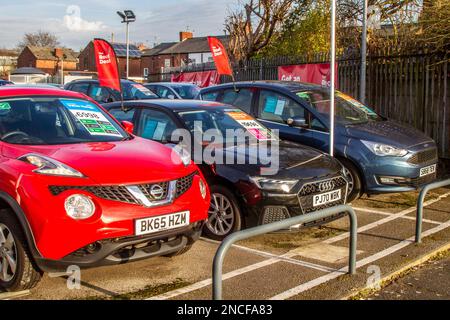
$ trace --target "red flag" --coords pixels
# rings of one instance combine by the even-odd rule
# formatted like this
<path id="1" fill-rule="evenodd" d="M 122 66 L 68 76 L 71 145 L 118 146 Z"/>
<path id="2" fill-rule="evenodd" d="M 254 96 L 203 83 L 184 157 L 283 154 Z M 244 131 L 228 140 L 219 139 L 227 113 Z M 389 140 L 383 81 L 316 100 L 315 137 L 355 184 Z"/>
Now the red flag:
<path id="1" fill-rule="evenodd" d="M 116 55 L 114 50 L 110 43 L 105 40 L 101 39 L 95 39 L 93 42 L 94 47 L 96 64 L 100 86 L 108 87 L 121 92 L 121 86 L 118 68 Z"/>
<path id="2" fill-rule="evenodd" d="M 213 58 L 216 65 L 217 70 L 220 75 L 226 75 L 233 76 L 233 73 L 230 64 L 229 58 L 228 56 L 225 48 L 219 39 L 212 37 L 208 37 L 208 41 Z"/>

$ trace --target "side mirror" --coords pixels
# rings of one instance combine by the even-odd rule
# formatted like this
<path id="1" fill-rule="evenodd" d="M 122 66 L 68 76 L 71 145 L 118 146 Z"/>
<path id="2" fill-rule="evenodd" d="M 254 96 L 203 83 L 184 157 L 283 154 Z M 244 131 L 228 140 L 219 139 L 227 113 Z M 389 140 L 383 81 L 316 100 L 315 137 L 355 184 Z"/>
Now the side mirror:
<path id="1" fill-rule="evenodd" d="M 290 118 L 287 120 L 287 124 L 292 127 L 305 128 L 308 126 L 307 122 L 305 118 L 295 117 L 297 118 Z"/>
<path id="2" fill-rule="evenodd" d="M 130 134 L 133 134 L 134 128 L 134 124 L 128 121 L 122 121 L 121 124 L 126 132 Z"/>

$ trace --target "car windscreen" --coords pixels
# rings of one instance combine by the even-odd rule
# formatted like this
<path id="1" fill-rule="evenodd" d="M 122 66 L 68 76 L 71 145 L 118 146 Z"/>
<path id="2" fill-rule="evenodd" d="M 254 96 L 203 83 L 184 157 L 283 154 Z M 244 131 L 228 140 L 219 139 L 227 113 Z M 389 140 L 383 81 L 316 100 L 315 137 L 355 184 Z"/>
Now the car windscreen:
<path id="1" fill-rule="evenodd" d="M 382 121 L 383 119 L 373 110 L 349 96 L 337 91 L 335 98 L 335 110 L 336 122 L 340 123 L 344 125 L 366 123 L 370 121 Z M 296 92 L 297 96 L 316 110 L 323 115 L 329 116 L 330 112 L 330 96 L 329 92 L 318 90 L 312 90 L 310 91 L 304 91 Z"/>
<path id="2" fill-rule="evenodd" d="M 130 84 L 126 84 L 122 86 L 124 96 L 124 100 L 140 100 L 157 99 L 159 98 L 156 94 L 149 89 L 138 83 L 132 83 Z"/>
<path id="3" fill-rule="evenodd" d="M 180 116 L 192 134 L 197 133 L 201 133 L 203 137 L 205 133 L 210 130 L 220 133 L 224 141 L 235 140 L 234 136 L 230 137 L 231 131 L 238 132 L 237 130 L 246 132 L 258 140 L 272 140 L 276 138 L 269 129 L 263 126 L 252 117 L 239 109 L 216 109 L 212 110 L 200 110 L 179 112 Z"/>
<path id="4" fill-rule="evenodd" d="M 193 85 L 173 85 L 174 84 L 170 85 L 170 87 L 177 92 L 182 99 L 194 99 L 199 95 L 200 91 L 200 90 L 197 86 Z"/>
<path id="5" fill-rule="evenodd" d="M 0 100 L 0 134 L 2 142 L 25 145 L 46 145 L 101 142 L 110 142 L 123 140 L 129 137 L 127 133 L 106 113 L 97 106 L 89 101 L 59 97 L 26 97 Z"/>

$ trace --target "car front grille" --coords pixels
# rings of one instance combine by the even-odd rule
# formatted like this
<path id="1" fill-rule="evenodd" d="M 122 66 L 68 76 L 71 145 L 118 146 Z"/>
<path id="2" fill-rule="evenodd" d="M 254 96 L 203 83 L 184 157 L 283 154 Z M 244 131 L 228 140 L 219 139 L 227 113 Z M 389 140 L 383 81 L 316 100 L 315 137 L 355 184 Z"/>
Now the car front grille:
<path id="1" fill-rule="evenodd" d="M 262 220 L 262 224 L 267 224 L 284 220 L 290 218 L 290 216 L 289 212 L 287 208 L 282 206 L 269 206 L 264 208 Z"/>
<path id="2" fill-rule="evenodd" d="M 341 176 L 327 180 L 319 181 L 306 184 L 302 187 L 298 195 L 301 208 L 304 214 L 305 214 L 339 205 L 345 204 L 347 195 L 347 182 L 345 178 Z M 337 190 L 341 190 L 341 200 L 320 206 L 314 207 L 313 203 L 313 199 L 314 195 L 330 192 Z"/>
<path id="3" fill-rule="evenodd" d="M 92 194 L 99 198 L 107 200 L 140 205 L 140 201 L 133 196 L 128 190 L 126 186 L 49 186 L 49 189 L 52 195 L 56 196 L 66 191 L 73 190 L 81 190 Z M 168 197 L 169 187 L 169 181 L 165 181 L 159 183 L 136 185 L 149 201 L 157 201 L 166 199 Z M 189 175 L 178 179 L 176 185 L 176 198 L 179 198 L 191 188 L 193 181 L 195 175 L 199 175 L 197 171 Z M 157 199 L 151 195 L 151 191 L 152 187 L 157 185 L 162 188 L 162 196 Z"/>
<path id="4" fill-rule="evenodd" d="M 176 195 L 177 199 L 179 197 L 189 190 L 192 185 L 194 176 L 198 174 L 198 172 L 196 172 L 192 174 L 177 180 L 176 189 Z"/>
<path id="5" fill-rule="evenodd" d="M 419 165 L 429 163 L 433 161 L 437 162 L 438 158 L 438 152 L 436 148 L 432 149 L 431 149 L 419 152 L 413 155 L 408 161 L 410 164 Z"/>

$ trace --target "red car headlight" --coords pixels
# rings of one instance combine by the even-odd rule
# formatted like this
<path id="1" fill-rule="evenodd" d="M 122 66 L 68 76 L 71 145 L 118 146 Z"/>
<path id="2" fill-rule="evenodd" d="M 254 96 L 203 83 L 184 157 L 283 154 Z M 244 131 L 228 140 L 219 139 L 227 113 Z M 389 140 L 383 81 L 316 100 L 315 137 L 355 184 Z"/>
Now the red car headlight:
<path id="1" fill-rule="evenodd" d="M 20 157 L 18 160 L 24 161 L 37 167 L 38 168 L 32 171 L 41 174 L 58 176 L 77 177 L 81 178 L 85 176 L 78 171 L 54 159 L 49 158 L 41 155 L 35 154 L 28 154 Z"/>

